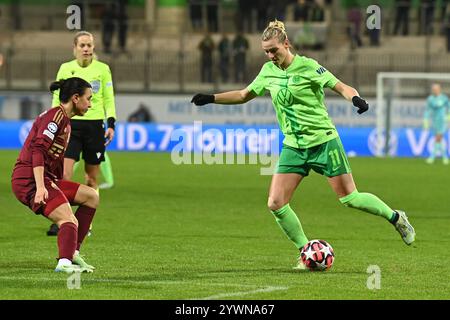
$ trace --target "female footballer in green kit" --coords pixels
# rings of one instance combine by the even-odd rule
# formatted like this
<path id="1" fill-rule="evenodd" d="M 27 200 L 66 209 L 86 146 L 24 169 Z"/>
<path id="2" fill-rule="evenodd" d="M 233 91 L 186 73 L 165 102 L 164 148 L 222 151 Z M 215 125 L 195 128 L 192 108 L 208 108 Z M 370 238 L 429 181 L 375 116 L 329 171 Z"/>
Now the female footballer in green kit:
<path id="1" fill-rule="evenodd" d="M 268 199 L 268 206 L 280 227 L 299 250 L 308 242 L 296 213 L 290 207 L 289 202 L 301 180 L 308 175 L 311 169 L 327 177 L 329 183 L 343 205 L 383 217 L 393 224 L 405 243 L 409 246 L 415 239 L 415 232 L 403 211 L 394 210 L 373 194 L 358 192 L 355 185 L 347 157 L 335 127 L 328 114 L 324 101 L 324 87 L 328 87 L 353 103 L 360 114 L 368 110 L 369 106 L 359 95 L 356 90 L 340 81 L 332 74 L 314 60 L 303 56 L 295 55 L 290 51 L 290 45 L 283 22 L 275 20 L 269 23 L 262 36 L 262 47 L 270 61 L 266 62 L 258 75 L 250 85 L 242 90 L 232 91 L 212 95 L 204 94 L 196 94 L 191 101 L 196 105 L 204 105 L 209 103 L 224 104 L 241 104 L 264 94 L 266 90 L 270 92 L 280 127 L 285 137 L 276 171 L 272 178 Z M 298 269 L 306 268 L 299 258 Z"/>

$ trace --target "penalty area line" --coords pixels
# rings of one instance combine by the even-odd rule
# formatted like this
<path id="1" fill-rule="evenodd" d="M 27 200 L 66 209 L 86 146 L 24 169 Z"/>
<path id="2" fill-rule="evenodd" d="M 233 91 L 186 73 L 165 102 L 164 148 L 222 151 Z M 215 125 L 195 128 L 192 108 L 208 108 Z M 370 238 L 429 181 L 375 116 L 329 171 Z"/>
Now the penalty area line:
<path id="1" fill-rule="evenodd" d="M 225 298 L 230 297 L 242 296 L 245 295 L 257 293 L 266 293 L 276 291 L 282 291 L 287 290 L 290 288 L 288 287 L 278 287 L 271 286 L 263 288 L 249 291 L 236 292 L 228 293 L 223 293 L 210 296 L 207 297 L 190 299 L 191 300 L 213 300 Z"/>

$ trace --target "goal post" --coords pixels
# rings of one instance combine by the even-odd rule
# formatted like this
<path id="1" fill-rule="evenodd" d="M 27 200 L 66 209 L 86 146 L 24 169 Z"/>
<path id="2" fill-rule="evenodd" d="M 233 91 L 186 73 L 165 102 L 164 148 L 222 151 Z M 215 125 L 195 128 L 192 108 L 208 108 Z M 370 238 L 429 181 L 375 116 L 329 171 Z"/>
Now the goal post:
<path id="1" fill-rule="evenodd" d="M 422 125 L 422 118 L 420 118 L 416 111 L 414 117 L 409 118 L 405 112 L 398 112 L 402 104 L 419 104 L 421 108 L 425 108 L 427 98 L 430 93 L 431 84 L 438 82 L 442 85 L 442 92 L 450 96 L 450 73 L 399 72 L 377 72 L 376 91 L 376 156 L 381 157 L 391 155 L 396 155 L 390 153 L 392 134 L 395 129 L 408 126 L 417 127 Z"/>

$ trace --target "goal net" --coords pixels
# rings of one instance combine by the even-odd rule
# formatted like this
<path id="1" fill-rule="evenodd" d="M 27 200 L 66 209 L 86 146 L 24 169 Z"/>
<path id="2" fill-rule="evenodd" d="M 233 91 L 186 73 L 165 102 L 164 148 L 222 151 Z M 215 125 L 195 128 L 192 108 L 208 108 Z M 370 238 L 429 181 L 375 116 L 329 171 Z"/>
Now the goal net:
<path id="1" fill-rule="evenodd" d="M 427 97 L 431 94 L 431 88 L 432 84 L 437 83 L 441 84 L 443 94 L 450 96 L 450 73 L 383 72 L 379 72 L 377 76 L 376 101 L 376 135 L 372 137 L 373 143 L 373 153 L 377 156 L 425 156 L 432 147 L 433 139 L 430 132 L 426 130 L 422 130 Z M 447 132 L 443 140 L 448 140 Z"/>

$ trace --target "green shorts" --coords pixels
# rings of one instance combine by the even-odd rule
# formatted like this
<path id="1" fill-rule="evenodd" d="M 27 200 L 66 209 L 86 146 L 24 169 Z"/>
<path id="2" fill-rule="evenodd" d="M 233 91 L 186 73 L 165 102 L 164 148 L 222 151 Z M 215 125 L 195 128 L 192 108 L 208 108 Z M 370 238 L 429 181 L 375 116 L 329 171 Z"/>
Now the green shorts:
<path id="1" fill-rule="evenodd" d="M 329 177 L 336 176 L 352 172 L 345 152 L 343 146 L 339 137 L 334 139 L 314 147 L 302 149 L 300 149 L 284 145 L 281 152 L 277 167 L 275 171 L 277 173 L 296 173 L 307 177 L 311 169 L 320 174 Z"/>

